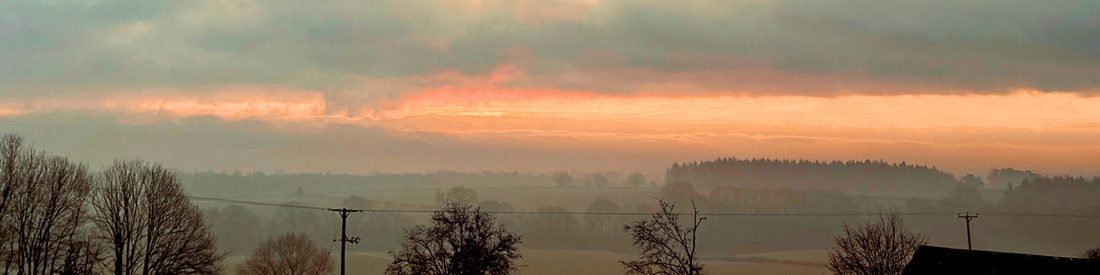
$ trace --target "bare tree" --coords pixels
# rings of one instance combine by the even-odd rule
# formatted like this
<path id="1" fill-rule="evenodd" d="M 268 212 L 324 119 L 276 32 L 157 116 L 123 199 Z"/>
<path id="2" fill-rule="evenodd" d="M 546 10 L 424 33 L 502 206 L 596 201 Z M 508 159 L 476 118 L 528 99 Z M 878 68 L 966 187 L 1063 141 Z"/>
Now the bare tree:
<path id="1" fill-rule="evenodd" d="M 1084 258 L 1092 260 L 1100 260 L 1100 248 L 1094 248 L 1086 251 L 1082 256 Z"/>
<path id="2" fill-rule="evenodd" d="M 433 214 L 431 227 L 419 225 L 407 230 L 405 240 L 400 250 L 388 252 L 395 259 L 386 270 L 386 274 L 397 275 L 479 275 L 483 274 L 504 275 L 518 270 L 515 260 L 521 257 L 519 250 L 516 246 L 521 242 L 521 238 L 511 233 L 490 214 L 480 212 L 480 209 L 451 202 Z"/>
<path id="3" fill-rule="evenodd" d="M 78 230 L 87 220 L 85 203 L 86 194 L 92 190 L 93 180 L 84 165 L 71 162 L 66 158 L 51 156 L 22 146 L 22 139 L 14 135 L 6 135 L 0 147 L 3 165 L 4 192 L 2 225 L 4 252 L 4 273 L 31 274 L 50 274 L 59 273 L 66 268 L 89 268 L 85 266 L 76 267 L 76 263 L 68 260 L 87 256 L 95 259 L 96 255 L 85 255 L 95 250 L 74 249 L 74 245 L 81 241 Z"/>
<path id="4" fill-rule="evenodd" d="M 11 246 L 12 236 L 11 230 L 13 227 L 9 225 L 10 206 L 14 192 L 20 186 L 23 181 L 17 179 L 19 158 L 23 149 L 23 139 L 17 135 L 11 134 L 5 134 L 0 140 L 0 189 L 0 229 L 0 260 L 4 261 L 5 274 L 7 274 L 14 256 L 14 251 Z"/>
<path id="5" fill-rule="evenodd" d="M 627 269 L 625 274 L 655 275 L 659 274 L 676 275 L 696 275 L 701 274 L 704 267 L 696 255 L 696 248 L 697 232 L 701 223 L 707 218 L 700 218 L 697 208 L 692 200 L 693 212 L 689 226 L 683 226 L 680 221 L 680 214 L 676 212 L 675 204 L 661 200 L 660 204 L 661 210 L 649 219 L 640 220 L 624 226 L 624 230 L 632 236 L 634 245 L 638 246 L 641 250 L 639 259 L 630 261 L 620 261 Z"/>
<path id="6" fill-rule="evenodd" d="M 286 275 L 316 275 L 332 273 L 334 262 L 330 255 L 316 246 L 307 235 L 299 233 L 297 234 L 286 234 L 276 238 L 269 238 L 258 246 L 250 257 L 241 265 L 237 267 L 237 273 L 243 275 L 269 275 L 273 274 Z"/>
<path id="7" fill-rule="evenodd" d="M 103 244 L 88 233 L 73 234 L 67 241 L 67 250 L 61 267 L 56 274 L 67 275 L 101 274 L 101 265 L 104 260 L 103 255 Z M 83 226 L 77 231 L 86 232 L 91 231 L 87 226 Z"/>
<path id="8" fill-rule="evenodd" d="M 135 161 L 117 161 L 110 168 L 102 173 L 100 191 L 93 199 L 93 204 L 96 214 L 93 220 L 96 225 L 99 236 L 106 244 L 114 274 L 119 275 L 138 274 L 135 270 L 139 265 L 138 260 L 143 256 L 140 244 L 143 237 L 143 228 L 146 224 L 145 217 L 142 213 L 142 170 L 145 164 Z"/>
<path id="9" fill-rule="evenodd" d="M 193 205 L 180 186 L 178 177 L 172 172 L 155 164 L 150 165 L 138 160 L 125 160 L 116 162 L 102 174 L 103 184 L 93 202 L 96 214 L 93 219 L 100 239 L 105 241 L 108 259 L 112 264 L 114 274 L 120 275 L 143 274 L 215 274 L 221 271 L 220 262 L 225 256 L 216 252 L 214 237 L 197 206 Z"/>
<path id="10" fill-rule="evenodd" d="M 837 274 L 884 275 L 901 274 L 912 255 L 920 246 L 927 243 L 927 236 L 911 233 L 904 224 L 897 210 L 892 210 L 884 214 L 880 214 L 878 221 L 870 221 L 850 227 L 844 224 L 844 235 L 835 237 L 836 244 L 829 254 L 827 268 Z"/>

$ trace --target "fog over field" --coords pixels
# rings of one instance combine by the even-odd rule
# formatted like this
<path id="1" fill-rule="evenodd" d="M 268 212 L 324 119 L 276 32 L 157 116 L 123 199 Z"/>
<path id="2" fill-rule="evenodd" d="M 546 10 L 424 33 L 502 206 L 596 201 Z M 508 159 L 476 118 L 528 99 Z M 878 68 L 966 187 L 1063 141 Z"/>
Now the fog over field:
<path id="1" fill-rule="evenodd" d="M 336 208 L 355 203 L 367 209 L 433 210 L 441 205 L 438 197 L 464 188 L 475 195 L 467 203 L 481 205 L 483 210 L 525 212 L 521 214 L 499 214 L 499 218 L 525 237 L 524 249 L 602 251 L 630 254 L 635 251 L 621 226 L 629 222 L 645 218 L 654 211 L 658 198 L 689 206 L 693 200 L 704 214 L 752 214 L 741 216 L 710 216 L 700 229 L 701 257 L 718 261 L 754 258 L 763 253 L 794 251 L 823 251 L 832 247 L 834 236 L 842 233 L 843 225 L 877 219 L 877 213 L 894 209 L 917 215 L 903 217 L 911 230 L 930 235 L 930 245 L 966 248 L 966 225 L 955 213 L 984 213 L 972 225 L 974 246 L 984 249 L 1052 255 L 1077 256 L 1100 241 L 1092 232 L 1100 222 L 1090 218 L 1030 216 L 1010 216 L 996 213 L 1052 213 L 1094 215 L 1100 202 L 1095 202 L 1097 178 L 1047 177 L 1021 169 L 992 169 L 988 174 L 956 176 L 922 165 L 856 161 L 831 163 L 722 158 L 724 159 L 671 165 L 665 176 L 647 175 L 645 180 L 628 184 L 626 172 L 598 172 L 562 171 L 551 173 L 485 172 L 476 173 L 440 172 L 417 174 L 336 175 L 331 174 L 181 173 L 181 180 L 193 196 Z M 353 218 L 354 235 L 365 238 L 353 251 L 383 252 L 400 241 L 403 226 L 426 222 L 430 213 L 365 213 Z M 278 223 L 285 210 L 272 207 L 197 201 L 215 217 L 227 208 L 241 207 L 270 228 L 293 226 Z M 338 229 L 334 212 L 290 210 L 315 221 L 303 223 L 319 243 L 326 243 Z M 226 249 L 245 252 L 265 235 L 280 232 L 256 228 L 240 236 L 254 236 L 250 242 L 233 238 L 239 245 L 221 244 Z M 223 228 L 215 224 L 215 232 L 240 232 L 248 228 Z M 598 215 L 585 212 L 617 212 L 631 215 Z M 538 212 L 574 212 L 578 214 L 537 215 Z M 554 174 L 568 174 L 568 180 L 554 178 Z"/>

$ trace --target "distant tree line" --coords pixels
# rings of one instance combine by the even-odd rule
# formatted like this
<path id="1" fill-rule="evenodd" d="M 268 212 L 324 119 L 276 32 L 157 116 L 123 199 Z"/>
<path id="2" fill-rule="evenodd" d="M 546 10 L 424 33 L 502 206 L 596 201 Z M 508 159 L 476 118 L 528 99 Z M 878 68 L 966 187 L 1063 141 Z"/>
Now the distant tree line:
<path id="1" fill-rule="evenodd" d="M 598 187 L 598 188 L 615 186 L 619 184 L 618 178 L 620 174 L 613 172 L 581 173 L 574 175 L 566 171 L 559 171 L 550 175 L 557 187 Z M 621 182 L 621 186 L 637 188 L 644 187 L 656 187 L 656 182 L 651 181 L 647 183 L 644 175 L 639 172 L 635 172 L 628 175 L 626 179 Z"/>
<path id="2" fill-rule="evenodd" d="M 704 190 L 720 187 L 775 188 L 780 187 L 807 190 L 884 191 L 932 191 L 949 190 L 957 180 L 953 175 L 939 170 L 934 167 L 902 163 L 890 163 L 875 160 L 853 161 L 832 161 L 773 159 L 756 159 L 720 158 L 701 162 L 675 163 L 666 170 L 664 182 L 668 184 L 679 182 L 688 182 Z"/>
<path id="3" fill-rule="evenodd" d="M 1100 177 L 1089 178 L 1079 177 L 1055 176 L 1053 177 L 1039 177 L 1031 179 L 1023 179 L 1019 185 L 1010 185 L 1004 193 L 1004 197 L 1001 205 L 1002 209 L 1015 212 L 1032 213 L 1048 213 L 1072 208 L 1076 211 L 1085 211 L 1094 212 L 1100 208 Z"/>

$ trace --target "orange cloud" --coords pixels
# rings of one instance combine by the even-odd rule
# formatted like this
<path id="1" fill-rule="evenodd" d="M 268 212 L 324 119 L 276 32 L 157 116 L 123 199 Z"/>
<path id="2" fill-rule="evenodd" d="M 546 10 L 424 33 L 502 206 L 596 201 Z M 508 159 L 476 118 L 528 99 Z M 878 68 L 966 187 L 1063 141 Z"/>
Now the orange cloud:
<path id="1" fill-rule="evenodd" d="M 894 161 L 934 165 L 952 172 L 983 174 L 990 168 L 1012 167 L 1029 169 L 1053 174 L 1100 175 L 1094 165 L 1100 158 L 1100 125 L 1082 125 L 1068 128 L 1036 129 L 959 127 L 919 128 L 842 128 L 836 127 L 764 125 L 663 124 L 626 123 L 607 121 L 551 119 L 517 119 L 474 117 L 442 117 L 427 116 L 375 122 L 387 128 L 424 132 L 444 133 L 465 143 L 488 147 L 521 148 L 549 152 L 588 154 L 622 159 L 625 163 L 608 163 L 608 169 L 633 169 L 627 163 L 657 161 L 652 169 L 662 169 L 674 161 L 687 161 L 724 156 L 831 160 L 868 159 Z"/>
<path id="2" fill-rule="evenodd" d="M 473 79 L 424 91 L 363 112 L 352 114 L 342 110 L 329 110 L 324 93 L 312 91 L 265 91 L 261 88 L 234 87 L 205 95 L 192 96 L 182 93 L 151 93 L 102 99 L 80 98 L 51 98 L 20 102 L 4 102 L 0 107 L 0 116 L 12 116 L 55 111 L 90 111 L 140 117 L 155 114 L 166 119 L 199 116 L 214 116 L 230 119 L 259 118 L 269 120 L 374 121 L 426 116 L 538 119 L 595 120 L 628 123 L 656 124 L 778 125 L 873 128 L 995 127 L 1002 128 L 1049 129 L 1077 124 L 1100 123 L 1100 97 L 1084 97 L 1067 93 L 1044 93 L 1024 91 L 1006 95 L 915 95 L 881 96 L 854 95 L 833 97 L 779 96 L 762 97 L 719 95 L 670 96 L 652 95 L 612 95 L 583 91 L 568 91 L 549 89 L 507 89 L 495 88 L 505 72 L 479 79 Z"/>
<path id="3" fill-rule="evenodd" d="M 447 87 L 427 91 L 404 101 L 396 108 L 381 112 L 380 117 L 394 119 L 424 115 L 545 119 L 602 120 L 633 123 L 793 125 L 867 128 L 980 127 L 996 127 L 1042 129 L 1078 124 L 1100 122 L 1100 98 L 1089 98 L 1063 93 L 1020 92 L 1008 95 L 933 95 L 813 97 L 799 96 L 754 97 L 744 96 L 701 96 L 679 97 L 657 96 L 616 96 L 572 91 L 487 89 L 478 91 L 463 91 Z"/>
<path id="4" fill-rule="evenodd" d="M 16 116 L 59 111 L 96 112 L 116 116 L 121 123 L 142 124 L 199 116 L 214 116 L 230 120 L 260 120 L 287 134 L 299 134 L 333 124 L 349 124 L 385 129 L 389 133 L 418 140 L 420 133 L 437 134 L 479 146 L 558 152 L 582 152 L 586 154 L 635 156 L 646 165 L 721 156 L 832 159 L 881 159 L 932 164 L 954 171 L 977 173 L 993 167 L 1018 167 L 1068 174 L 1094 174 L 1100 172 L 1088 166 L 1100 160 L 1100 99 L 1061 93 L 1020 92 L 1007 95 L 933 95 L 812 97 L 802 96 L 779 96 L 765 97 L 700 95 L 676 97 L 655 95 L 611 95 L 591 92 L 544 89 L 499 89 L 500 75 L 454 82 L 397 100 L 380 108 L 354 114 L 332 109 L 323 92 L 304 90 L 266 90 L 261 87 L 232 87 L 201 95 L 172 92 L 135 93 L 109 98 L 59 98 L 0 102 L 0 116 Z"/>

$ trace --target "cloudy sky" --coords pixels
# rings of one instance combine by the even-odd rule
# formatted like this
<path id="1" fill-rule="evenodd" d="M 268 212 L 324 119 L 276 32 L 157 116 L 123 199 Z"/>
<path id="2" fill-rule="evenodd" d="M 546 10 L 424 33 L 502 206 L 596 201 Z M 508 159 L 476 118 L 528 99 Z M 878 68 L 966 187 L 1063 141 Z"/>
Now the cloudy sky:
<path id="1" fill-rule="evenodd" d="M 947 0 L 943 1 L 699 0 L 372 0 L 22 1 L 0 1 L 0 131 L 21 134 L 39 148 L 102 167 L 117 158 L 138 157 L 183 170 L 248 170 L 341 173 L 459 171 L 637 170 L 657 174 L 672 162 L 734 156 L 739 158 L 870 159 L 933 165 L 957 173 L 982 173 L 991 168 L 1013 167 L 1054 174 L 1100 175 L 1100 1 Z"/>

